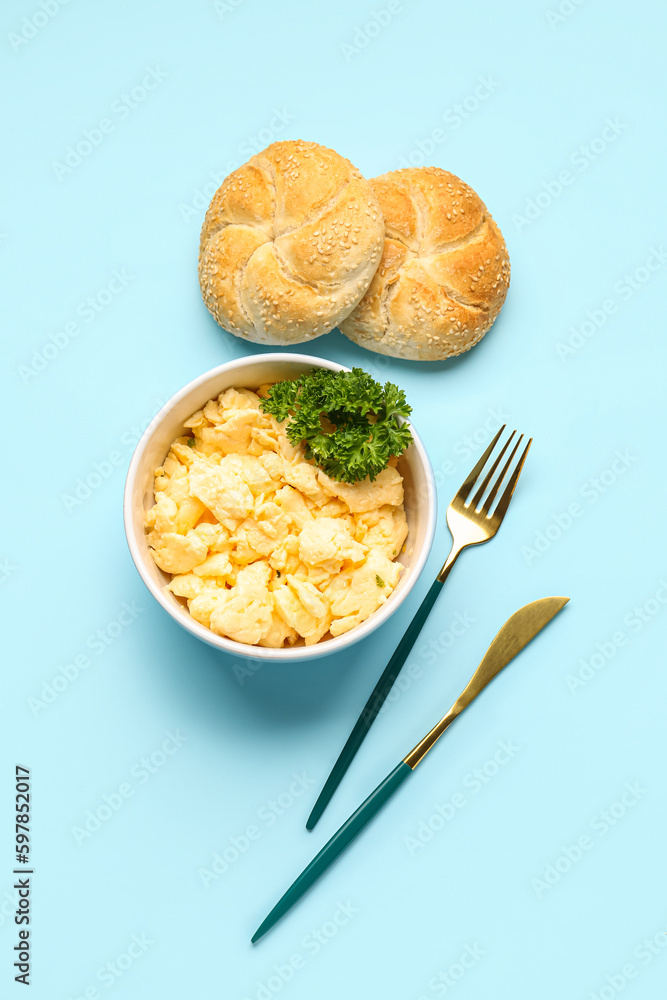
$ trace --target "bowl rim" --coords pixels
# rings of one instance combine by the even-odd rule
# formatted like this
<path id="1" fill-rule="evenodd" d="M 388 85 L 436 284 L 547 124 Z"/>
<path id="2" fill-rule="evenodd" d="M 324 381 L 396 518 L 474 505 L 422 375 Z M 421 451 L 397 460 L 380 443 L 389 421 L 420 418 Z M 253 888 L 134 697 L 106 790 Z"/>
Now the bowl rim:
<path id="1" fill-rule="evenodd" d="M 277 649 L 246 644 L 218 635 L 191 617 L 186 607 L 181 615 L 165 596 L 163 590 L 147 572 L 134 523 L 133 510 L 138 473 L 144 453 L 156 430 L 179 403 L 196 390 L 221 375 L 252 364 L 309 364 L 335 371 L 351 371 L 348 367 L 318 356 L 294 353 L 271 352 L 241 356 L 208 370 L 190 381 L 170 397 L 149 423 L 135 447 L 127 472 L 123 496 L 123 518 L 126 539 L 132 560 L 146 588 L 173 620 L 199 639 L 226 653 L 255 660 L 291 662 L 318 658 L 340 652 L 374 632 L 394 613 L 407 597 L 421 575 L 433 545 L 437 513 L 437 498 L 433 468 L 422 440 L 411 421 L 407 421 L 412 433 L 414 446 L 423 467 L 426 481 L 424 542 L 411 568 L 410 577 L 397 600 L 392 602 L 393 592 L 385 603 L 363 622 L 337 637 L 309 646 L 296 646 Z"/>

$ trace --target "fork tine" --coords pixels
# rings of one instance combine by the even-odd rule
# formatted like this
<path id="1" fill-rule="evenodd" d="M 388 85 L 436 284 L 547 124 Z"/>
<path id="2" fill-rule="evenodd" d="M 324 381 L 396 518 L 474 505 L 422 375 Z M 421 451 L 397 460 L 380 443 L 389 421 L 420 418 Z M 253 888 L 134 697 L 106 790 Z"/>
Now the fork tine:
<path id="1" fill-rule="evenodd" d="M 482 513 L 488 515 L 491 506 L 509 468 L 520 445 L 524 435 L 521 434 L 503 468 L 497 478 L 486 500 L 482 509 Z"/>
<path id="2" fill-rule="evenodd" d="M 530 438 L 518 463 L 502 495 L 494 512 L 493 517 L 502 521 L 508 507 L 533 439 Z"/>
<path id="3" fill-rule="evenodd" d="M 489 471 L 482 484 L 470 504 L 472 509 L 476 509 L 482 498 L 492 478 L 494 473 L 513 438 L 516 433 L 515 429 L 511 434 Z"/>
<path id="4" fill-rule="evenodd" d="M 505 429 L 506 425 L 504 424 L 497 433 L 486 450 L 465 480 L 456 495 L 456 499 L 465 502 L 470 492 L 499 439 Z"/>

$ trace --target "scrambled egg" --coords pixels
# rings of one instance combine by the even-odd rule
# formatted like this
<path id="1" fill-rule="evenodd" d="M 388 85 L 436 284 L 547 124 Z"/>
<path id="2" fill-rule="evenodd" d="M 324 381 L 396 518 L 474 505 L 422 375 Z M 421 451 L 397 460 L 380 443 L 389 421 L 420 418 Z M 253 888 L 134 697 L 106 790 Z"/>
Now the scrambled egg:
<path id="1" fill-rule="evenodd" d="M 260 397 L 268 387 L 260 387 L 257 393 L 247 389 L 228 389 L 185 422 L 190 435 L 177 438 L 155 476 L 155 504 L 146 514 L 147 537 L 156 565 L 172 577 L 167 588 L 186 603 L 193 618 L 218 634 L 244 643 L 278 648 L 305 641 L 306 646 L 343 633 L 364 621 L 388 598 L 398 581 L 402 566 L 395 561 L 404 544 L 408 530 L 403 504 L 403 481 L 396 468 L 390 465 L 375 479 L 351 484 L 337 482 L 306 460 L 302 449 L 291 445 L 280 423 L 260 410 Z"/>

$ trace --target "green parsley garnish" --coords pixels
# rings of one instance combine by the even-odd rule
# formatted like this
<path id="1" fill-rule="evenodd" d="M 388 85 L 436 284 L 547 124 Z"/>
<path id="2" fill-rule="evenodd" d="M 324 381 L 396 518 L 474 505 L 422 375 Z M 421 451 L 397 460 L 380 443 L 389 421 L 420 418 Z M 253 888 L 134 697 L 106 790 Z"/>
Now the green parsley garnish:
<path id="1" fill-rule="evenodd" d="M 377 573 L 375 577 L 375 578 L 377 586 L 380 588 L 384 588 L 386 585 L 384 581 L 382 579 Z"/>
<path id="2" fill-rule="evenodd" d="M 383 386 L 360 368 L 355 368 L 350 372 L 334 372 L 324 369 L 313 369 L 310 373 L 274 384 L 260 404 L 262 411 L 271 414 L 280 422 L 288 421 L 286 431 L 288 439 L 295 446 L 304 441 L 306 448 L 306 457 L 315 461 L 323 471 L 335 480 L 353 483 L 368 477 L 372 480 L 386 467 L 391 456 L 400 456 L 412 440 L 411 430 L 399 420 L 408 417 L 411 411 L 403 391 L 389 381 Z"/>
<path id="3" fill-rule="evenodd" d="M 188 439 L 187 444 L 191 447 L 193 447 L 195 443 L 195 441 L 194 437 L 192 437 Z"/>

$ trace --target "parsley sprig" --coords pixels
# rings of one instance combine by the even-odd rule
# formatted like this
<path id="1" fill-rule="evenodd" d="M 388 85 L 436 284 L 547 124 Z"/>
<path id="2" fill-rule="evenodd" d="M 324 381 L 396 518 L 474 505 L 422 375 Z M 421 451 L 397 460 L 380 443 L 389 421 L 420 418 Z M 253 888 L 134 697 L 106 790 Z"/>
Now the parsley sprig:
<path id="1" fill-rule="evenodd" d="M 307 458 L 311 458 L 334 480 L 353 483 L 368 476 L 372 481 L 386 467 L 391 456 L 399 456 L 413 439 L 409 429 L 399 418 L 407 418 L 411 411 L 403 391 L 389 381 L 383 386 L 360 368 L 347 372 L 333 372 L 326 369 L 313 369 L 310 373 L 274 384 L 261 404 L 261 409 L 281 422 L 288 421 L 286 432 L 291 443 L 295 445 L 305 442 Z"/>

